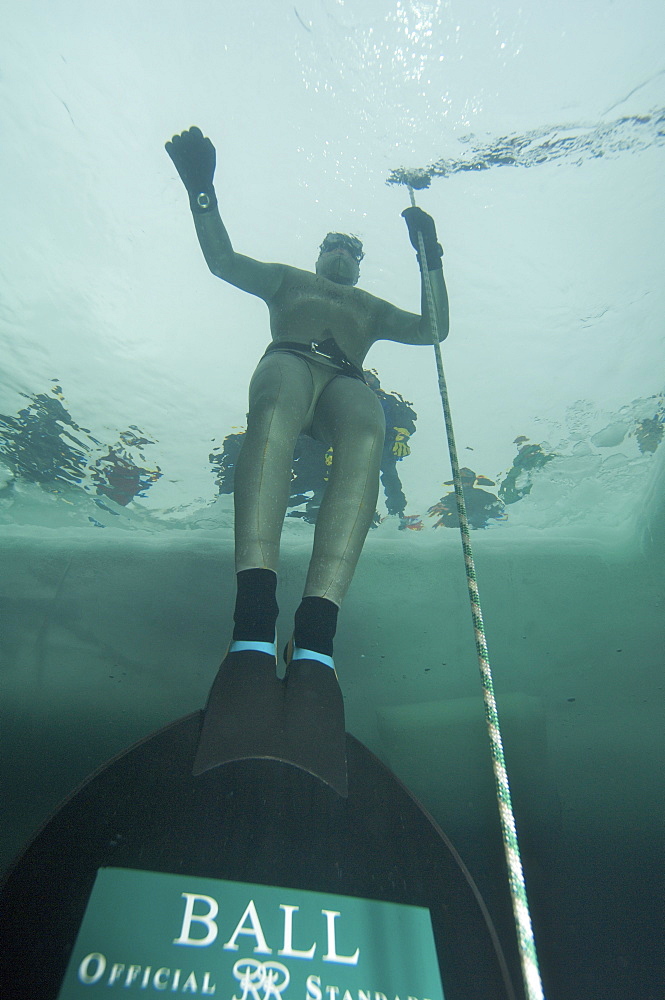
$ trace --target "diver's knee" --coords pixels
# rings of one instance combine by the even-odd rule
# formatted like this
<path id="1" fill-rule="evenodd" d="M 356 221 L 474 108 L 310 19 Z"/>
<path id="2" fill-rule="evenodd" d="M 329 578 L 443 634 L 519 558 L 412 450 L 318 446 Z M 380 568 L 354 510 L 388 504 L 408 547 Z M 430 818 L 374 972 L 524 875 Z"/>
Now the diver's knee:
<path id="1" fill-rule="evenodd" d="M 377 405 L 372 410 L 367 413 L 367 431 L 372 434 L 373 438 L 381 442 L 382 448 L 385 440 L 386 424 L 385 415 L 380 403 L 376 400 Z"/>
<path id="2" fill-rule="evenodd" d="M 382 410 L 379 416 L 368 414 L 366 419 L 361 422 L 360 426 L 356 427 L 354 435 L 358 449 L 367 454 L 373 454 L 377 451 L 379 456 L 382 454 L 385 442 L 385 422 Z"/>
<path id="3" fill-rule="evenodd" d="M 383 444 L 385 437 L 385 417 L 382 408 L 376 399 L 376 406 L 358 408 L 355 412 L 348 413 L 346 428 L 347 433 L 364 442 L 379 440 Z"/>

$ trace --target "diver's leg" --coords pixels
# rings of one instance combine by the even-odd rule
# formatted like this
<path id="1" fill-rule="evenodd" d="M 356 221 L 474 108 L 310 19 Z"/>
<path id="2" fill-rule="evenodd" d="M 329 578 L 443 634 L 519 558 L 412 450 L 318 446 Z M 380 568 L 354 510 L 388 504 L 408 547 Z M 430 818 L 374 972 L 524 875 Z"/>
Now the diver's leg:
<path id="1" fill-rule="evenodd" d="M 385 422 L 382 408 L 375 394 L 361 381 L 338 375 L 323 391 L 316 406 L 311 430 L 317 438 L 333 445 L 333 459 L 330 479 L 317 519 L 313 550 L 302 602 L 296 614 L 295 646 L 331 657 L 338 610 L 350 583 L 366 536 L 375 513 L 379 483 L 379 470 L 385 435 Z"/>
<path id="2" fill-rule="evenodd" d="M 291 760 L 295 757 L 288 743 L 284 683 L 276 677 L 275 625 L 278 611 L 275 594 L 280 535 L 288 498 L 294 448 L 298 433 L 308 419 L 314 403 L 313 381 L 306 363 L 290 354 L 274 353 L 260 361 L 250 385 L 248 427 L 236 467 L 235 484 L 237 597 L 235 606 L 233 640 L 210 690 L 192 773 L 197 774 L 232 760 L 257 757 Z"/>
<path id="3" fill-rule="evenodd" d="M 311 433 L 333 447 L 331 475 L 317 519 L 313 551 L 302 602 L 296 613 L 293 645 L 285 679 L 285 713 L 289 735 L 290 759 L 323 778 L 342 795 L 347 795 L 346 741 L 343 697 L 337 679 L 332 656 L 338 609 L 347 590 L 376 507 L 380 461 L 385 434 L 383 410 L 375 394 L 359 380 L 337 375 L 322 391 L 315 409 Z"/>
<path id="4" fill-rule="evenodd" d="M 235 472 L 235 557 L 238 589 L 234 617 L 233 641 L 273 643 L 278 610 L 275 593 L 281 531 L 290 493 L 293 454 L 297 437 L 306 421 L 313 402 L 313 382 L 309 367 L 301 358 L 276 351 L 260 361 L 250 384 L 248 426 Z"/>
<path id="5" fill-rule="evenodd" d="M 333 448 L 333 459 L 330 478 L 317 521 L 313 551 L 304 592 L 305 596 L 315 596 L 329 600 L 340 606 L 349 586 L 376 508 L 379 485 L 379 471 L 385 436 L 385 421 L 381 405 L 374 393 L 361 380 L 340 376 L 329 384 L 319 398 L 314 415 L 313 432 L 321 439 L 330 441 Z"/>

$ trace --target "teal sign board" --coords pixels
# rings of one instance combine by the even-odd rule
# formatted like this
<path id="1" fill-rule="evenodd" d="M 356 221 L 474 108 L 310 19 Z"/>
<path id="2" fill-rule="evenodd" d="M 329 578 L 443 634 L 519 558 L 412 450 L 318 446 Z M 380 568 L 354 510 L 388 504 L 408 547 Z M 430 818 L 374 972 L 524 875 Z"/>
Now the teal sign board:
<path id="1" fill-rule="evenodd" d="M 58 1000 L 93 999 L 98 996 L 213 996 L 220 1000 L 444 1000 L 429 911 L 419 907 L 290 889 L 186 876 L 105 867 L 98 872 Z"/>

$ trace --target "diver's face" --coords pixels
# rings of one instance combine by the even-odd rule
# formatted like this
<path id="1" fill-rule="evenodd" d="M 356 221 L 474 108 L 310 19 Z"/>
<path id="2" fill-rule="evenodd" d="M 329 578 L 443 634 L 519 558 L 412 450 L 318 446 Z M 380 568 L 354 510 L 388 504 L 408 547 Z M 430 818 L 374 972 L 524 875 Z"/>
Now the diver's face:
<path id="1" fill-rule="evenodd" d="M 341 245 L 321 253 L 316 263 L 316 273 L 338 284 L 351 286 L 357 284 L 359 277 L 359 263 L 351 253 Z"/>

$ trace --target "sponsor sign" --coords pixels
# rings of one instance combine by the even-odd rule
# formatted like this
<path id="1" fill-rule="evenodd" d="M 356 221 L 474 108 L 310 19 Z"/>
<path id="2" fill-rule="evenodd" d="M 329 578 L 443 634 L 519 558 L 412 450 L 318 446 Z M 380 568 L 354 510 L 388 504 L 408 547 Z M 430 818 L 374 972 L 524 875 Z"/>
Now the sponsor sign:
<path id="1" fill-rule="evenodd" d="M 219 1000 L 444 1000 L 429 910 L 419 907 L 267 886 L 118 868 L 99 869 L 58 1000 L 120 995 L 155 997 L 161 995 L 215 997 Z"/>

